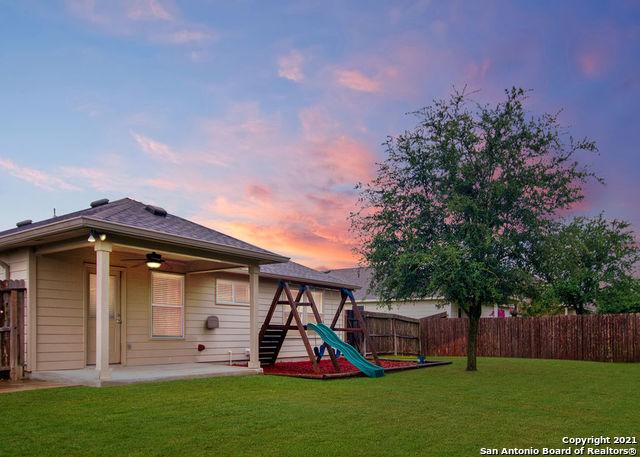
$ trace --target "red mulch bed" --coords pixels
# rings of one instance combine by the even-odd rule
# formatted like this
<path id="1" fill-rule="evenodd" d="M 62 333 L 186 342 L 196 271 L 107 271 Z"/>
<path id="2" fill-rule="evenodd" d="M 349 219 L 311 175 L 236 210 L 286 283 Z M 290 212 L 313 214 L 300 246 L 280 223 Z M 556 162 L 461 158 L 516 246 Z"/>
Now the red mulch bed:
<path id="1" fill-rule="evenodd" d="M 278 362 L 273 365 L 263 367 L 264 374 L 271 375 L 277 375 L 316 378 L 343 377 L 361 375 L 360 371 L 345 359 L 341 357 L 338 361 L 340 368 L 340 372 L 336 372 L 330 359 L 324 359 L 319 363 L 320 373 L 315 372 L 310 361 L 282 362 Z M 380 365 L 386 370 L 413 368 L 419 366 L 414 362 L 410 361 L 380 360 Z"/>

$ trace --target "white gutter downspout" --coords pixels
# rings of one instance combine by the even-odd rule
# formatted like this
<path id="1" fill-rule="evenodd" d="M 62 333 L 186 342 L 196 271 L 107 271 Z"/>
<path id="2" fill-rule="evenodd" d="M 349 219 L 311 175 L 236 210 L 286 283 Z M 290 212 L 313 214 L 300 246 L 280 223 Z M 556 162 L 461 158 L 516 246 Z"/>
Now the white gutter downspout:
<path id="1" fill-rule="evenodd" d="M 5 279 L 8 280 L 10 279 L 10 265 L 0 260 L 0 268 L 4 269 L 5 273 Z"/>

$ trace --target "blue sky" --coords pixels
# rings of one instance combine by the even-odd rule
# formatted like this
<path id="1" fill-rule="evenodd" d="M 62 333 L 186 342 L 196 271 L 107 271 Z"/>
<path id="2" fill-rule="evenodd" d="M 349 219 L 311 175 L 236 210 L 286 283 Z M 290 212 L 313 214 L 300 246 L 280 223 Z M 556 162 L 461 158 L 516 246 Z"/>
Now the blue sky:
<path id="1" fill-rule="evenodd" d="M 140 0 L 107 2 L 83 0 L 41 2 L 0 0 L 0 198 L 5 202 L 0 217 L 0 228 L 10 228 L 20 219 L 38 219 L 82 208 L 95 199 L 129 197 L 166 207 L 169 211 L 282 253 L 311 266 L 348 266 L 355 262 L 346 216 L 355 203 L 354 183 L 371 178 L 386 136 L 413 126 L 414 119 L 405 114 L 448 94 L 453 86 L 478 89 L 478 101 L 496 101 L 505 88 L 515 85 L 533 90 L 530 100 L 532 112 L 563 110 L 560 118 L 575 136 L 587 135 L 598 142 L 601 156 L 589 160 L 607 182 L 607 186 L 589 186 L 581 211 L 628 219 L 639 227 L 640 162 L 637 106 L 640 101 L 640 2 L 518 2 L 340 1 L 286 2 Z"/>

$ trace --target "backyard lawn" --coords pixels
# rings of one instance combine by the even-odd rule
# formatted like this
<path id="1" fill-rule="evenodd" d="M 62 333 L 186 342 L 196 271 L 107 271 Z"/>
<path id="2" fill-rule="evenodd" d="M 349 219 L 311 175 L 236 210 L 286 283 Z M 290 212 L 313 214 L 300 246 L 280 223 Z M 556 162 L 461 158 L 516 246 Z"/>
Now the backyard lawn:
<path id="1" fill-rule="evenodd" d="M 103 456 L 107 455 L 160 456 L 224 455 L 235 456 L 388 456 L 399 455 L 468 456 L 479 455 L 479 447 L 564 447 L 560 441 L 563 436 L 620 435 L 638 435 L 640 430 L 640 364 L 613 364 L 582 362 L 514 359 L 480 359 L 478 373 L 466 373 L 462 359 L 454 359 L 453 365 L 394 373 L 379 379 L 356 378 L 324 381 L 268 376 L 206 379 L 103 388 L 65 388 L 23 392 L 0 395 L 0 456 Z"/>

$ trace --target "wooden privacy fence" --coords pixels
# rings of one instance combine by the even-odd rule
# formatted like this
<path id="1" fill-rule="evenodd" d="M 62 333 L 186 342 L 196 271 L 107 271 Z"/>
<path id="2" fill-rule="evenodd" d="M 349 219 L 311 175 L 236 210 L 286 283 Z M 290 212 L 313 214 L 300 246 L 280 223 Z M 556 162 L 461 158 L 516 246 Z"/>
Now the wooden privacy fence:
<path id="1" fill-rule="evenodd" d="M 24 306 L 25 286 L 24 281 L 7 280 L 5 281 L 0 281 L 0 375 L 5 375 L 8 373 L 11 380 L 18 380 L 22 378 L 23 374 L 23 362 L 24 350 L 23 352 Z"/>
<path id="2" fill-rule="evenodd" d="M 398 315 L 365 311 L 363 314 L 369 334 L 369 338 L 379 354 L 410 355 L 417 355 L 421 353 L 420 342 L 420 320 Z"/>
<path id="3" fill-rule="evenodd" d="M 478 356 L 511 357 L 618 362 L 640 362 L 640 314 L 613 314 L 611 315 L 553 316 L 522 318 L 484 318 L 480 320 L 478 343 Z M 468 319 L 420 319 L 422 347 L 425 355 L 454 356 L 466 356 L 467 342 Z"/>

